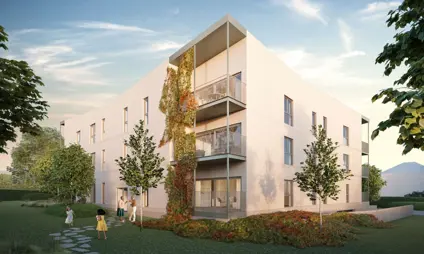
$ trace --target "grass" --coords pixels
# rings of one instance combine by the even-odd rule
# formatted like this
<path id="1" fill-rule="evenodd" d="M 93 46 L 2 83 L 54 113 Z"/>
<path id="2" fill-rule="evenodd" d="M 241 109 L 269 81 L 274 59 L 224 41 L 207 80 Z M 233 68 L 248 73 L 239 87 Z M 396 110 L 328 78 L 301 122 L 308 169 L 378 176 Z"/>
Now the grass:
<path id="1" fill-rule="evenodd" d="M 70 205 L 71 209 L 73 210 L 75 214 L 75 218 L 94 218 L 97 214 L 97 210 L 102 207 L 92 204 L 72 204 L 74 205 Z M 66 205 L 58 204 L 54 204 L 56 205 L 48 206 L 45 210 L 46 214 L 58 217 L 66 217 Z"/>
<path id="2" fill-rule="evenodd" d="M 392 207 L 408 205 L 412 205 L 414 206 L 414 210 L 420 211 L 424 211 L 424 197 L 381 197 L 378 201 L 372 202 L 370 203 L 373 205 L 377 205 L 378 208 L 388 208 Z"/>
<path id="3" fill-rule="evenodd" d="M 122 227 L 111 228 L 108 233 L 108 240 L 92 240 L 92 250 L 103 254 L 122 253 L 215 253 L 344 253 L 359 253 L 363 254 L 372 253 L 422 253 L 422 239 L 424 239 L 424 232 L 422 228 L 424 224 L 424 216 L 413 216 L 393 223 L 396 228 L 390 229 L 373 229 L 361 228 L 358 240 L 350 242 L 346 246 L 339 248 L 326 247 L 310 248 L 301 250 L 286 246 L 262 245 L 247 243 L 225 243 L 208 240 L 192 239 L 178 237 L 172 232 L 143 229 L 140 233 L 140 229 L 126 222 Z M 44 248 L 51 246 L 53 241 L 49 234 L 59 232 L 68 227 L 64 224 L 65 216 L 64 212 L 59 216 L 52 216 L 46 213 L 44 208 L 20 207 L 21 202 L 0 202 L 0 240 L 18 239 L 22 242 L 39 245 Z M 77 216 L 75 220 L 75 226 L 79 227 L 96 224 L 95 218 L 82 218 Z M 95 238 L 97 233 L 93 230 L 88 232 Z"/>

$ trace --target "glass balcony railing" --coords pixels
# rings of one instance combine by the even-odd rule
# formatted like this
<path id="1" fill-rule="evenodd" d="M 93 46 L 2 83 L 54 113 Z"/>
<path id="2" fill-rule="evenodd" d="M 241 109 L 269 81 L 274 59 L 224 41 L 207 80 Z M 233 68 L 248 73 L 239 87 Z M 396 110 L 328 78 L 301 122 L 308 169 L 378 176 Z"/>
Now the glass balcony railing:
<path id="1" fill-rule="evenodd" d="M 225 154 L 229 154 L 241 156 L 246 156 L 246 140 L 244 136 L 237 132 L 230 132 L 228 141 L 229 145 L 229 151 L 227 151 L 227 135 L 226 131 L 215 132 L 211 132 L 206 134 L 202 134 L 196 137 L 196 155 L 198 158 L 217 155 Z"/>
<path id="2" fill-rule="evenodd" d="M 195 196 L 195 207 L 199 210 L 208 211 L 208 208 L 213 211 L 213 208 L 227 208 L 227 195 L 226 191 L 213 191 L 207 190 L 209 191 L 196 191 Z M 245 192 L 238 191 L 234 190 L 229 190 L 229 203 L 230 209 L 240 210 L 240 209 L 244 208 L 245 202 Z"/>
<path id="3" fill-rule="evenodd" d="M 241 80 L 241 74 L 237 74 L 229 77 L 229 94 L 227 94 L 227 76 L 221 77 L 215 80 L 199 86 L 200 87 L 196 87 L 195 96 L 199 106 L 201 106 L 223 98 L 228 96 L 245 104 L 245 97 L 246 85 Z"/>

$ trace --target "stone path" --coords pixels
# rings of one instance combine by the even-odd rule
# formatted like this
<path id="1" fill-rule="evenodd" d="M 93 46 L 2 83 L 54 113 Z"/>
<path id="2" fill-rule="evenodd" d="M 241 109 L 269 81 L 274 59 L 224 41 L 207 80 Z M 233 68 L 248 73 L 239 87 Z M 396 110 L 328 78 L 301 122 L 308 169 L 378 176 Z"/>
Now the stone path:
<path id="1" fill-rule="evenodd" d="M 96 231 L 95 226 L 85 226 L 81 228 L 76 228 L 76 227 L 64 230 L 62 232 L 49 234 L 53 239 L 60 242 L 60 246 L 65 249 L 69 253 L 75 253 L 96 254 L 100 254 L 97 252 L 91 252 L 91 245 L 90 245 L 92 237 L 84 235 L 83 233 L 87 233 L 89 231 Z M 122 223 L 118 221 L 113 217 L 108 217 L 110 218 L 106 218 L 106 223 L 109 228 L 118 226 L 122 226 Z"/>

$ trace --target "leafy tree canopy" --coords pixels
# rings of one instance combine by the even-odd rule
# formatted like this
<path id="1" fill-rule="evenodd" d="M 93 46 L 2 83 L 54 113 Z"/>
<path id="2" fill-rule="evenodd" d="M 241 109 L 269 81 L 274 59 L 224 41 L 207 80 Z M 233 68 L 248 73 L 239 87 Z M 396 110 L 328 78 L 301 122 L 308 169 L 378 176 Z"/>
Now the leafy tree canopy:
<path id="1" fill-rule="evenodd" d="M 63 201 L 74 202 L 76 197 L 84 199 L 89 195 L 95 181 L 94 178 L 94 167 L 92 163 L 92 158 L 80 145 L 74 144 L 68 147 L 60 149 L 54 152 L 52 156 L 46 156 L 40 159 L 36 166 L 41 173 L 42 181 L 42 190 L 55 195 L 57 199 Z"/>
<path id="2" fill-rule="evenodd" d="M 39 135 L 23 134 L 21 142 L 12 150 L 12 164 L 9 170 L 13 175 L 16 181 L 20 183 L 27 181 L 34 183 L 37 181 L 37 176 L 39 172 L 34 167 L 39 159 L 47 155 L 50 156 L 52 152 L 59 149 L 63 144 L 63 139 L 60 133 L 57 129 L 48 127 L 43 127 L 39 133 Z"/>
<path id="3" fill-rule="evenodd" d="M 368 186 L 364 190 L 369 191 L 369 195 L 370 201 L 378 201 L 380 198 L 380 192 L 383 187 L 387 184 L 383 179 L 381 175 L 382 170 L 378 169 L 376 166 L 372 165 L 364 164 L 363 167 L 367 167 L 369 172 L 369 176 L 367 181 L 365 182 Z"/>
<path id="4" fill-rule="evenodd" d="M 383 50 L 376 59 L 376 63 L 380 64 L 384 63 L 385 67 L 384 76 L 390 76 L 395 69 L 403 64 L 406 66 L 407 70 L 401 77 L 394 82 L 395 87 L 385 89 L 372 97 L 373 103 L 381 98 L 383 104 L 390 102 L 395 103 L 395 108 L 387 120 L 381 121 L 373 132 L 371 137 L 374 139 L 378 136 L 380 132 L 392 127 L 398 127 L 400 132 L 396 143 L 404 146 L 403 154 L 407 154 L 413 149 L 420 149 L 424 151 L 424 47 L 424 1 L 420 0 L 404 0 L 402 4 L 395 10 L 388 12 L 389 17 L 386 22 L 388 27 L 393 27 L 398 31 L 394 37 L 394 42 L 386 44 Z"/>
<path id="5" fill-rule="evenodd" d="M 39 88 L 44 85 L 40 77 L 36 76 L 32 69 L 29 66 L 27 62 L 8 59 L 0 58 L 0 153 L 7 153 L 6 148 L 8 142 L 15 142 L 17 137 L 16 133 L 17 129 L 21 132 L 36 135 L 42 130 L 37 122 L 46 119 L 48 105 L 46 101 L 43 101 Z M 0 26 L 0 48 L 7 50 L 6 42 L 8 41 L 8 35 L 2 26 Z"/>

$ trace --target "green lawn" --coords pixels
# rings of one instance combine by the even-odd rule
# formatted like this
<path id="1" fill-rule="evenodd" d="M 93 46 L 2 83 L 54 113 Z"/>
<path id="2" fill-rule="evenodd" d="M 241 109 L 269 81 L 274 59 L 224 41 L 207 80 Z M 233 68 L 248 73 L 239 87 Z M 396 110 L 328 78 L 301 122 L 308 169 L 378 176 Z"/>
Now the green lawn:
<path id="1" fill-rule="evenodd" d="M 422 253 L 422 244 L 424 237 L 424 217 L 415 216 L 394 222 L 395 228 L 391 229 L 362 229 L 358 240 L 350 243 L 344 247 L 338 248 L 312 248 L 300 250 L 285 246 L 261 245 L 246 243 L 222 243 L 213 241 L 181 238 L 176 236 L 171 232 L 152 230 L 144 230 L 140 232 L 138 228 L 126 222 L 123 226 L 110 228 L 107 240 L 96 240 L 97 231 L 88 231 L 93 238 L 91 251 L 96 251 L 102 254 L 111 253 L 237 253 L 362 253 Z M 53 241 L 49 234 L 59 232 L 67 227 L 64 223 L 65 216 L 61 217 L 52 216 L 45 213 L 45 208 L 20 207 L 21 202 L 15 201 L 13 202 L 0 202 L 0 239 L 5 240 L 14 238 L 24 242 L 35 244 L 44 247 L 51 245 Z M 95 218 L 80 218 L 76 217 L 75 226 L 79 227 L 97 224 Z"/>

